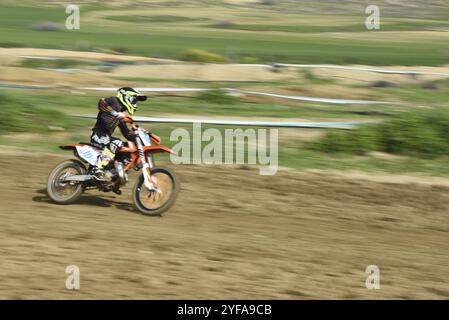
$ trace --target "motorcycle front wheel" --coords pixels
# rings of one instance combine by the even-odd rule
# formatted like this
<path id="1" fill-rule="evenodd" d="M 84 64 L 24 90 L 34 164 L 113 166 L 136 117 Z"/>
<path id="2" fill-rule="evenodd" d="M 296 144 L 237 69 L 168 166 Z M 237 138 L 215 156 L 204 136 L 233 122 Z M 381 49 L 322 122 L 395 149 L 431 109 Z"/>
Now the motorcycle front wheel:
<path id="1" fill-rule="evenodd" d="M 133 201 L 137 209 L 142 213 L 146 215 L 153 216 L 161 215 L 164 212 L 171 208 L 175 202 L 179 189 L 179 184 L 174 174 L 170 169 L 162 167 L 156 167 L 151 170 L 151 175 L 156 185 L 158 191 L 149 191 L 144 184 L 144 176 L 142 173 L 136 182 L 133 192 Z"/>

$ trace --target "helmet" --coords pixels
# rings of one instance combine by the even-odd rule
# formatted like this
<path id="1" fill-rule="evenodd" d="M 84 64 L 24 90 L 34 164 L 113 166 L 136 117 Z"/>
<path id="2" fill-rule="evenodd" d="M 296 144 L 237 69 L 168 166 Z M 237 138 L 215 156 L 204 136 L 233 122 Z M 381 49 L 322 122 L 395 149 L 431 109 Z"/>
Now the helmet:
<path id="1" fill-rule="evenodd" d="M 137 110 L 137 102 L 139 101 L 143 101 L 148 100 L 146 96 L 141 94 L 134 89 L 130 87 L 123 87 L 119 89 L 118 89 L 116 97 L 126 108 L 129 114 L 133 115 L 134 111 Z"/>

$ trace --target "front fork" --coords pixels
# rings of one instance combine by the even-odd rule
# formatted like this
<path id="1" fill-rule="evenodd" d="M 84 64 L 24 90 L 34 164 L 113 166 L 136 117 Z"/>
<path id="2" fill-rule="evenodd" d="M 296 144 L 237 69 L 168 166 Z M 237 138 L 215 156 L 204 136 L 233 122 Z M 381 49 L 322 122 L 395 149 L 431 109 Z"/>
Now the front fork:
<path id="1" fill-rule="evenodd" d="M 157 191 L 157 186 L 156 188 L 155 182 L 152 176 L 151 175 L 151 169 L 153 169 L 155 165 L 154 164 L 154 159 L 152 154 L 150 154 L 146 158 L 143 150 L 143 146 L 141 141 L 138 137 L 136 140 L 136 145 L 139 153 L 139 157 L 143 166 L 142 168 L 144 177 L 144 184 L 146 188 L 150 191 Z"/>

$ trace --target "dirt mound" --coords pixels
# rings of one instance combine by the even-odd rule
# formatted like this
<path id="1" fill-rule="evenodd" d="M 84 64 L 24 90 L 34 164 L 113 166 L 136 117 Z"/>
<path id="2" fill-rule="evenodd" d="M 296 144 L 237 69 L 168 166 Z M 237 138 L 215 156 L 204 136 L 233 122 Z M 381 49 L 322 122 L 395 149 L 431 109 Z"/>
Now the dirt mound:
<path id="1" fill-rule="evenodd" d="M 0 298 L 225 298 L 449 298 L 449 289 L 445 283 L 449 272 L 449 250 L 446 242 L 449 229 L 449 188 L 445 186 L 372 181 L 321 172 L 299 173 L 284 169 L 272 177 L 260 177 L 256 169 L 225 167 L 172 166 L 180 178 L 182 186 L 177 205 L 160 219 L 139 215 L 132 206 L 130 192 L 136 176 L 121 196 L 88 192 L 76 205 L 60 206 L 49 203 L 44 191 L 47 174 L 64 157 L 45 154 L 2 151 L 0 155 L 0 193 L 1 277 Z M 78 292 L 65 289 L 65 267 L 75 264 L 81 269 L 81 288 Z M 381 290 L 365 289 L 365 267 L 376 264 L 381 270 Z"/>
<path id="2" fill-rule="evenodd" d="M 29 48 L 1 48 L 0 53 L 0 58 L 20 58 L 24 56 L 32 57 L 51 58 L 82 60 L 105 61 L 131 62 L 146 63 L 177 63 L 173 60 L 146 57 L 114 54 L 97 52 L 75 51 L 51 49 Z"/>

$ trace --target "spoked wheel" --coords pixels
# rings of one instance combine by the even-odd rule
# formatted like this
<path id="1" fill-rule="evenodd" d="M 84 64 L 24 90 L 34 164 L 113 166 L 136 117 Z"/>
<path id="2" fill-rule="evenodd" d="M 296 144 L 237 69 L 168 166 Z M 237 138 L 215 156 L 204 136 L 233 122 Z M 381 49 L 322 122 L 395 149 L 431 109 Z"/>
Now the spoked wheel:
<path id="1" fill-rule="evenodd" d="M 86 168 L 81 162 L 74 160 L 68 160 L 57 165 L 50 174 L 47 183 L 47 194 L 52 201 L 59 204 L 69 204 L 78 200 L 83 192 L 83 184 L 75 181 L 65 181 L 66 178 L 73 175 L 81 175 L 86 174 Z"/>
<path id="2" fill-rule="evenodd" d="M 133 192 L 133 199 L 134 203 L 140 212 L 146 215 L 154 216 L 159 215 L 166 211 L 174 204 L 179 190 L 179 186 L 174 174 L 169 168 L 158 167 L 151 170 L 151 174 L 154 182 L 157 188 L 157 191 L 149 191 L 144 184 L 144 174 L 140 175 L 135 185 Z"/>

